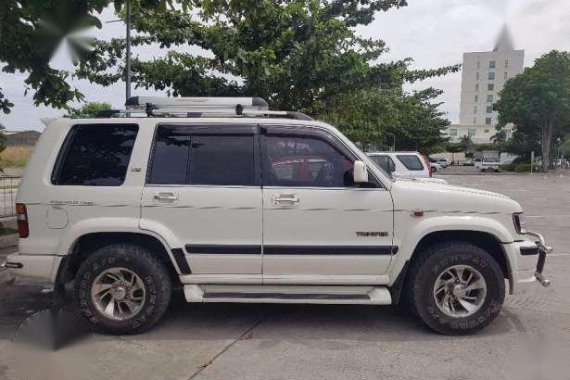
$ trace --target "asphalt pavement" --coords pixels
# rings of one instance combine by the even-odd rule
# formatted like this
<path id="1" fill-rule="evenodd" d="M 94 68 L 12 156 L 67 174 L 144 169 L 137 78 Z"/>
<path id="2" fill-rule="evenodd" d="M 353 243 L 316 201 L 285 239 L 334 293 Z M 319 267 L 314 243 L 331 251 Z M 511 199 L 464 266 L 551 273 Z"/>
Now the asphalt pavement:
<path id="1" fill-rule="evenodd" d="M 364 306 L 197 304 L 185 304 L 181 294 L 176 294 L 164 321 L 150 332 L 137 336 L 114 336 L 91 335 L 81 343 L 48 355 L 41 372 L 47 379 L 50 372 L 67 373 L 71 378 L 108 379 L 196 379 L 200 380 L 349 379 L 503 379 L 530 380 L 569 379 L 570 333 L 570 175 L 559 174 L 551 175 L 455 175 L 450 171 L 441 176 L 451 183 L 500 192 L 517 200 L 527 212 L 529 228 L 543 233 L 556 252 L 547 261 L 546 274 L 553 280 L 550 289 L 535 285 L 525 294 L 507 297 L 505 306 L 496 321 L 484 331 L 472 336 L 456 337 L 441 336 L 426 329 L 413 318 L 400 313 L 392 307 Z M 15 379 L 9 339 L 25 316 L 49 306 L 51 296 L 45 286 L 16 281 L 0 273 L 0 379 Z M 0 257 L 14 249 L 0 251 Z"/>

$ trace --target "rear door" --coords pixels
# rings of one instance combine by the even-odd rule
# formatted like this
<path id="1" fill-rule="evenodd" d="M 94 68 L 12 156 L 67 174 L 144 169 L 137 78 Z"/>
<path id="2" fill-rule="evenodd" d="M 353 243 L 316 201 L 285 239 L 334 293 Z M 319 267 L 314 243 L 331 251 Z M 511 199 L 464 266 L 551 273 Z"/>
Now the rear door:
<path id="1" fill-rule="evenodd" d="M 392 246 L 393 230 L 393 205 L 390 193 L 374 180 L 367 186 L 355 185 L 352 180 L 352 170 L 355 156 L 331 134 L 323 130 L 308 127 L 266 126 L 262 140 L 262 160 L 264 168 L 263 207 L 264 214 L 263 231 L 263 273 L 264 283 L 288 283 L 357 284 L 381 282 L 395 250 Z"/>
<path id="2" fill-rule="evenodd" d="M 157 126 L 142 201 L 141 228 L 157 231 L 163 230 L 178 242 L 174 255 L 183 274 L 190 274 L 206 282 L 225 281 L 230 277 L 237 282 L 261 283 L 261 238 L 262 228 L 261 195 L 259 162 L 257 158 L 259 150 L 257 127 L 248 125 L 189 125 L 172 123 Z"/>

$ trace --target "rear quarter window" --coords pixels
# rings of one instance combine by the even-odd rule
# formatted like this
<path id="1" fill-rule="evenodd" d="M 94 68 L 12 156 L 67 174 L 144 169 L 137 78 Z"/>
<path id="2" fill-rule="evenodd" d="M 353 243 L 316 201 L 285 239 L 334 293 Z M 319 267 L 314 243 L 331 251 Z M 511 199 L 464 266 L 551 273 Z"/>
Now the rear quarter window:
<path id="1" fill-rule="evenodd" d="M 420 158 L 415 155 L 397 155 L 398 160 L 409 170 L 414 171 L 420 171 L 424 170 L 424 168 Z"/>
<path id="2" fill-rule="evenodd" d="M 107 186 L 120 186 L 124 182 L 133 147 L 138 131 L 138 124 L 87 124 L 73 126 L 70 130 L 61 149 L 53 171 L 51 180 L 53 185 Z"/>

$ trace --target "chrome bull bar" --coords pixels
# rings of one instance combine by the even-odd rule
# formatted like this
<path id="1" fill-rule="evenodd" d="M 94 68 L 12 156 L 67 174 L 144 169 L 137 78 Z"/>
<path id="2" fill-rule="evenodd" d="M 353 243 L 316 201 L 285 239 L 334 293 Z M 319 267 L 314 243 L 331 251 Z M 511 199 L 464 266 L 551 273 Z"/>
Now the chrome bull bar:
<path id="1" fill-rule="evenodd" d="M 543 273 L 546 260 L 546 255 L 551 253 L 554 249 L 546 244 L 544 238 L 541 234 L 533 232 L 527 232 L 526 234 L 534 237 L 537 239 L 535 242 L 538 248 L 539 256 L 535 272 L 535 277 L 540 284 L 545 287 L 550 287 L 551 281 L 544 276 Z"/>

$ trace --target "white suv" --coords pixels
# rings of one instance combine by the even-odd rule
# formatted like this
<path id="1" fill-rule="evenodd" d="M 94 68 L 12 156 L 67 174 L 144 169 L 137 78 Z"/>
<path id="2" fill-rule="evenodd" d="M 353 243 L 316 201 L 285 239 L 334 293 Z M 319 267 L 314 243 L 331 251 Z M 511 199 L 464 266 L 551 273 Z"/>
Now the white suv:
<path id="1" fill-rule="evenodd" d="M 446 185 L 409 181 L 393 181 L 334 127 L 297 113 L 266 110 L 266 102 L 256 98 L 223 99 L 181 98 L 167 100 L 135 98 L 126 103 L 132 108 L 114 118 L 60 119 L 46 127 L 27 166 L 18 193 L 19 252 L 8 257 L 3 266 L 20 275 L 53 281 L 57 295 L 69 294 L 94 326 L 108 333 L 135 333 L 147 330 L 159 320 L 167 308 L 173 287 L 182 286 L 187 302 L 245 302 L 391 305 L 404 302 L 432 329 L 453 335 L 477 331 L 490 323 L 498 314 L 504 301 L 506 280 L 511 293 L 536 280 L 548 284 L 541 274 L 548 249 L 539 235 L 526 232 L 520 205 L 500 194 Z M 139 115 L 141 107 L 147 115 Z"/>

